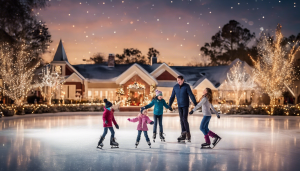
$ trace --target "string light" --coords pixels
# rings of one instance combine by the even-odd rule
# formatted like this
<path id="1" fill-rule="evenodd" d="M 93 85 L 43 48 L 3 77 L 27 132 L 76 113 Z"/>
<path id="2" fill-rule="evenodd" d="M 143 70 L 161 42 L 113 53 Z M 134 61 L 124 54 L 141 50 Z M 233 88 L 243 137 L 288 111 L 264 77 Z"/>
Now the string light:
<path id="1" fill-rule="evenodd" d="M 30 91 L 32 86 L 32 80 L 34 73 L 35 69 L 40 65 L 40 61 L 39 61 L 31 67 L 32 60 L 34 60 L 34 56 L 30 53 L 34 53 L 31 49 L 28 53 L 28 46 L 22 42 L 18 46 L 17 48 L 12 49 L 8 44 L 9 43 L 3 44 L 0 48 L 0 74 L 4 83 L 3 88 L 3 93 L 11 99 L 14 100 L 15 105 L 19 106 L 23 105 L 23 102 L 27 96 L 28 91 Z"/>
<path id="2" fill-rule="evenodd" d="M 227 74 L 227 81 L 225 80 L 224 86 L 228 88 L 227 89 L 233 90 L 234 92 L 233 94 L 235 98 L 236 105 L 239 105 L 239 103 L 241 99 L 246 97 L 246 95 L 245 91 L 249 90 L 253 90 L 255 86 L 253 77 L 252 77 L 247 73 L 246 72 L 245 66 L 242 66 L 242 64 L 239 60 L 233 67 L 231 67 L 229 72 Z"/>
<path id="3" fill-rule="evenodd" d="M 297 43 L 289 50 L 291 51 L 286 52 L 281 45 L 282 41 L 284 40 L 283 36 L 281 32 L 281 25 L 277 25 L 276 38 L 273 44 L 266 35 L 261 37 L 257 47 L 258 51 L 260 57 L 256 61 L 250 56 L 254 64 L 254 75 L 255 82 L 257 82 L 264 93 L 267 93 L 271 98 L 271 104 L 275 104 L 275 98 L 282 96 L 282 92 L 289 88 L 291 86 L 295 76 L 293 74 L 293 64 L 295 56 L 300 47 L 296 48 Z"/>

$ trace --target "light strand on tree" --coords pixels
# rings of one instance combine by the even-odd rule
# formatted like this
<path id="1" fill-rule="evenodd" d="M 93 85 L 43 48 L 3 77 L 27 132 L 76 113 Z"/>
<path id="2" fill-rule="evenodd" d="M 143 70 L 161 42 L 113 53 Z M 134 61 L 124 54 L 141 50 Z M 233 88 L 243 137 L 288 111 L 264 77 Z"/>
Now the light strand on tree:
<path id="1" fill-rule="evenodd" d="M 298 42 L 296 42 L 292 48 L 287 52 L 282 46 L 283 36 L 281 32 L 281 25 L 277 25 L 276 37 L 273 43 L 267 36 L 262 36 L 257 46 L 258 50 L 259 56 L 257 60 L 255 60 L 250 56 L 254 64 L 254 76 L 255 82 L 257 82 L 264 93 L 267 93 L 271 98 L 271 104 L 274 104 L 275 98 L 279 98 L 286 89 L 292 85 L 293 81 L 295 77 L 293 73 L 293 64 L 295 55 L 299 49 L 297 46 Z"/>
<path id="2" fill-rule="evenodd" d="M 39 61 L 33 66 L 30 67 L 30 64 L 34 58 L 32 54 L 30 54 L 35 52 L 26 52 L 25 50 L 27 46 L 23 41 L 19 46 L 19 47 L 14 49 L 10 47 L 8 43 L 3 44 L 0 48 L 0 74 L 3 81 L 3 91 L 5 95 L 12 99 L 17 106 L 23 105 L 23 102 L 27 96 L 28 91 L 31 89 L 33 75 L 36 68 L 40 65 Z"/>

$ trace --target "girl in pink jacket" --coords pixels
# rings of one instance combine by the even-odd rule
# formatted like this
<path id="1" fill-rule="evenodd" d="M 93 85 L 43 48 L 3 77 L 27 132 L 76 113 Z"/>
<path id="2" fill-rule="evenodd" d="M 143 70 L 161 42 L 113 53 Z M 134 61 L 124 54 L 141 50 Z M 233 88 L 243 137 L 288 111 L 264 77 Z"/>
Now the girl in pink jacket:
<path id="1" fill-rule="evenodd" d="M 138 129 L 138 134 L 136 142 L 136 149 L 139 143 L 142 131 L 144 132 L 144 135 L 149 146 L 151 149 L 151 143 L 147 133 L 148 129 L 147 124 L 149 124 L 153 125 L 155 123 L 152 120 L 151 121 L 147 115 L 147 109 L 141 108 L 141 111 L 137 118 L 132 119 L 128 118 L 128 121 L 133 122 L 138 122 L 137 131 Z"/>

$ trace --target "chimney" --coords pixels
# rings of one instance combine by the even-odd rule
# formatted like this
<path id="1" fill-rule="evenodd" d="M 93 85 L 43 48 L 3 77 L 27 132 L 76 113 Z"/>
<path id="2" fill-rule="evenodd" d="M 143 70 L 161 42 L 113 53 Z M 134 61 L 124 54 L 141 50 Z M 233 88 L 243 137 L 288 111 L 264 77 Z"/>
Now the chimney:
<path id="1" fill-rule="evenodd" d="M 156 64 L 157 64 L 157 57 L 156 56 L 152 56 L 151 59 L 151 65 Z"/>
<path id="2" fill-rule="evenodd" d="M 113 54 L 109 54 L 108 61 L 108 67 L 115 67 L 115 55 Z"/>

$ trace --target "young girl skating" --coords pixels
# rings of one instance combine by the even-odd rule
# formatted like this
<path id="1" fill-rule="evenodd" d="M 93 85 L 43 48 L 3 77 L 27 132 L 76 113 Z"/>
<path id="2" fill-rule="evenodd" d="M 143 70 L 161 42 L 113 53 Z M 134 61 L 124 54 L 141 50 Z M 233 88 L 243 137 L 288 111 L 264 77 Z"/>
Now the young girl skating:
<path id="1" fill-rule="evenodd" d="M 146 109 L 150 108 L 154 105 L 153 117 L 154 121 L 153 136 L 153 141 L 155 142 L 156 137 L 157 123 L 157 119 L 159 123 L 160 132 L 159 134 L 161 141 L 165 141 L 165 137 L 163 135 L 163 127 L 162 123 L 163 115 L 163 106 L 171 111 L 172 111 L 172 108 L 169 106 L 167 104 L 163 98 L 162 96 L 162 92 L 157 90 L 156 91 L 156 97 L 152 100 L 150 104 L 146 105 L 144 108 Z"/>
<path id="2" fill-rule="evenodd" d="M 97 148 L 98 148 L 102 149 L 103 145 L 103 140 L 104 140 L 109 128 L 111 133 L 110 144 L 112 148 L 114 147 L 118 148 L 119 144 L 114 140 L 116 140 L 114 136 L 115 133 L 113 128 L 112 123 L 113 122 L 116 128 L 119 129 L 119 127 L 114 117 L 114 109 L 110 107 L 112 107 L 112 103 L 108 101 L 106 100 L 108 99 L 104 99 L 105 105 L 103 114 L 102 119 L 103 117 L 103 124 L 104 130 L 103 134 L 100 138 Z"/>
<path id="3" fill-rule="evenodd" d="M 140 114 L 138 114 L 138 116 L 136 118 L 132 119 L 128 118 L 128 121 L 133 122 L 138 122 L 137 131 L 138 129 L 138 135 L 136 141 L 136 149 L 138 145 L 140 140 L 141 134 L 143 131 L 144 133 L 144 135 L 149 146 L 151 149 L 151 143 L 147 133 L 148 129 L 147 124 L 151 124 L 151 126 L 154 122 L 150 120 L 148 116 L 147 115 L 147 109 L 141 108 Z"/>
<path id="4" fill-rule="evenodd" d="M 216 114 L 219 119 L 220 117 L 220 116 L 216 110 L 214 108 L 212 104 L 212 91 L 210 88 L 206 88 L 203 92 L 203 95 L 200 101 L 190 113 L 191 114 L 199 108 L 202 107 L 203 117 L 200 127 L 200 130 L 203 132 L 205 140 L 205 143 L 203 143 L 201 148 L 210 148 L 210 144 L 211 144 L 209 137 L 210 135 L 213 139 L 214 137 L 213 145 L 213 149 L 221 139 L 218 135 L 209 130 L 208 127 L 211 117 L 211 113 L 210 109 L 212 109 L 215 114 Z"/>

